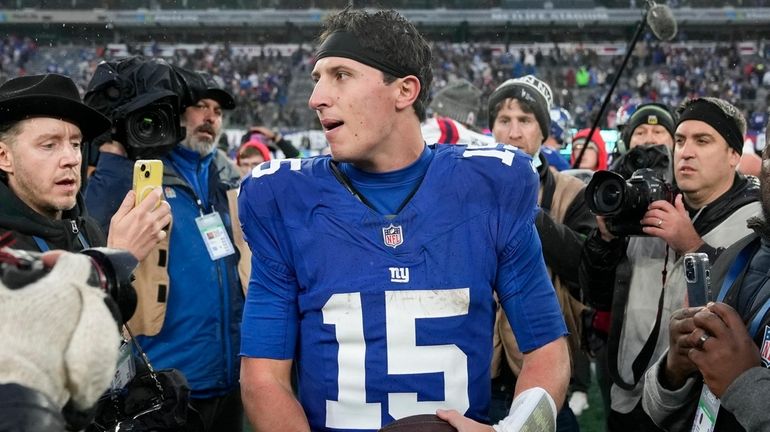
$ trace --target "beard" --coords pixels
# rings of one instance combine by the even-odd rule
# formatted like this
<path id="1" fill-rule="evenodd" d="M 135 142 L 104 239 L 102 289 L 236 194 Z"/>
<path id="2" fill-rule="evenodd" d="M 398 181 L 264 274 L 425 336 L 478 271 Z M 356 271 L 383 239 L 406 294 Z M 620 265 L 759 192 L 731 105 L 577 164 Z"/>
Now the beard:
<path id="1" fill-rule="evenodd" d="M 191 132 L 181 144 L 182 146 L 203 156 L 210 154 L 218 142 L 222 132 L 220 131 L 216 131 L 209 123 L 205 123 L 197 127 L 192 133 Z M 200 137 L 196 134 L 199 132 L 203 132 L 211 134 L 214 138 Z"/>

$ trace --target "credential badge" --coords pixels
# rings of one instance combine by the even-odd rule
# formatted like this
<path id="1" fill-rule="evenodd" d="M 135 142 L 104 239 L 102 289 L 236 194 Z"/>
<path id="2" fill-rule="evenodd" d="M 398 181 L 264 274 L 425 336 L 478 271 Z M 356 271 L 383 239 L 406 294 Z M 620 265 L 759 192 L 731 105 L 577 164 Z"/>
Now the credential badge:
<path id="1" fill-rule="evenodd" d="M 764 334 L 763 341 L 760 351 L 762 363 L 766 368 L 770 368 L 770 326 L 766 326 Z"/>
<path id="2" fill-rule="evenodd" d="M 395 248 L 403 243 L 402 226 L 395 226 L 391 223 L 389 226 L 382 229 L 384 243 L 386 246 Z"/>

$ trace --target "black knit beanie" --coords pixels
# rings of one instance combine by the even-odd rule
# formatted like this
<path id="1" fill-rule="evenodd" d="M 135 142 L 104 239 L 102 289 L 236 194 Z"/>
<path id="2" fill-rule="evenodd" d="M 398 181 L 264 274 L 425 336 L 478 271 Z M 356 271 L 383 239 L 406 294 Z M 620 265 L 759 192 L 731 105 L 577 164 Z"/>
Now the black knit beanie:
<path id="1" fill-rule="evenodd" d="M 622 138 L 628 148 L 634 130 L 641 125 L 645 124 L 650 125 L 659 125 L 664 127 L 673 139 L 676 127 L 676 122 L 674 116 L 671 112 L 665 105 L 654 103 L 646 103 L 639 106 L 632 116 L 629 119 L 626 125 L 623 129 Z M 653 143 L 657 145 L 662 143 Z"/>

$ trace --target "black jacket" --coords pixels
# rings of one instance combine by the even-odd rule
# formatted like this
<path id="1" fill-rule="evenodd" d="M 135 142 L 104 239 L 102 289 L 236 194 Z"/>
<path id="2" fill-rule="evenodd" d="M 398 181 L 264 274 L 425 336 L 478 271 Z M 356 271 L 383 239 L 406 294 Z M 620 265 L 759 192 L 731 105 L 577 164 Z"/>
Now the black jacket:
<path id="1" fill-rule="evenodd" d="M 596 227 L 595 217 L 590 211 L 586 203 L 584 193 L 578 193 L 569 205 L 565 214 L 563 223 L 558 223 L 549 215 L 555 199 L 561 199 L 554 196 L 555 184 L 555 175 L 550 168 L 544 156 L 540 155 L 541 165 L 538 169 L 542 190 L 541 209 L 536 218 L 535 222 L 542 245 L 545 261 L 552 271 L 568 284 L 571 293 L 578 298 L 578 269 L 581 253 L 586 236 Z"/>
<path id="2" fill-rule="evenodd" d="M 0 181 L 0 234 L 7 232 L 13 232 L 14 243 L 11 247 L 22 250 L 38 251 L 42 250 L 34 240 L 33 236 L 39 237 L 46 243 L 49 249 L 61 249 L 72 252 L 77 252 L 87 247 L 97 247 L 106 245 L 106 238 L 94 220 L 86 215 L 82 197 L 78 194 L 77 203 L 73 209 L 63 212 L 62 220 L 53 220 L 36 212 L 28 206 L 15 195 L 4 181 Z M 78 238 L 79 233 L 83 234 L 88 244 L 83 246 Z"/>

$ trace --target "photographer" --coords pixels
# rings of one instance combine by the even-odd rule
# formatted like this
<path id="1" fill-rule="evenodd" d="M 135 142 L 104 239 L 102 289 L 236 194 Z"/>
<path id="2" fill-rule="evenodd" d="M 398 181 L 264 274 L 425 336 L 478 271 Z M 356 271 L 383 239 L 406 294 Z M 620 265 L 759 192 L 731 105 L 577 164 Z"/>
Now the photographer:
<path id="1" fill-rule="evenodd" d="M 598 229 L 586 240 L 580 266 L 580 284 L 596 309 L 612 311 L 607 352 L 609 371 L 613 381 L 608 426 L 609 431 L 644 431 L 657 429 L 641 408 L 642 374 L 668 348 L 665 325 L 670 319 L 671 311 L 683 306 L 685 298 L 685 285 L 680 258 L 687 252 L 705 252 L 713 260 L 719 251 L 747 233 L 744 221 L 759 213 L 758 186 L 734 171 L 740 158 L 745 121 L 737 108 L 718 98 L 699 98 L 686 101 L 679 107 L 673 155 L 674 177 L 679 190 L 671 202 L 662 198 L 649 204 L 639 223 L 639 235 L 630 236 L 608 229 L 608 222 L 614 222 L 615 226 L 635 224 L 635 221 L 613 220 L 597 217 Z"/>
<path id="2" fill-rule="evenodd" d="M 42 261 L 51 271 L 45 276 L 32 283 L 17 287 L 7 283 L 5 264 L 0 264 L 0 337 L 4 343 L 0 355 L 0 431 L 47 432 L 65 430 L 65 422 L 61 411 L 67 401 L 77 410 L 88 410 L 107 388 L 113 376 L 118 357 L 119 337 L 118 327 L 110 310 L 105 303 L 105 293 L 89 283 L 92 270 L 91 261 L 84 255 L 52 251 L 42 255 Z"/>
<path id="3" fill-rule="evenodd" d="M 643 406 L 658 425 L 665 430 L 690 430 L 696 420 L 701 427 L 712 423 L 716 432 L 737 431 L 767 431 L 770 420 L 767 398 L 763 397 L 768 388 L 770 355 L 767 351 L 769 321 L 767 311 L 770 306 L 767 271 L 770 266 L 770 179 L 770 149 L 765 147 L 761 174 L 762 206 L 763 217 L 750 218 L 747 224 L 754 232 L 735 243 L 721 254 L 711 271 L 711 284 L 717 303 L 711 303 L 704 307 L 689 307 L 673 312 L 669 327 L 670 349 L 645 375 Z M 710 413 L 716 416 L 700 415 L 703 410 L 698 404 L 704 386 L 720 400 L 720 407 Z"/>
<path id="4" fill-rule="evenodd" d="M 634 108 L 632 114 L 623 121 L 620 139 L 617 144 L 609 170 L 619 174 L 627 181 L 635 171 L 644 168 L 654 169 L 663 180 L 669 182 L 673 180 L 672 155 L 676 123 L 671 111 L 665 106 L 654 103 L 646 103 Z M 605 411 L 610 412 L 610 395 L 611 379 L 608 374 L 607 365 L 606 344 L 608 319 L 600 319 L 609 317 L 608 309 L 597 310 L 594 322 L 606 324 L 597 329 L 592 326 L 584 333 L 587 347 L 595 355 L 597 378 Z"/>
<path id="5" fill-rule="evenodd" d="M 90 84 L 85 99 L 90 105 L 111 116 L 116 133 L 100 147 L 101 153 L 86 196 L 86 202 L 101 223 L 105 223 L 115 209 L 114 194 L 124 192 L 131 187 L 133 159 L 144 158 L 161 159 L 164 166 L 163 191 L 174 219 L 168 237 L 138 269 L 135 284 L 139 299 L 137 311 L 129 325 L 155 368 L 173 368 L 183 371 L 191 389 L 191 404 L 200 414 L 206 430 L 241 431 L 243 421 L 238 380 L 238 352 L 243 293 L 237 265 L 241 256 L 233 231 L 239 229 L 237 215 L 231 212 L 239 176 L 216 145 L 222 132 L 223 111 L 235 108 L 233 97 L 201 75 L 168 65 L 163 60 L 134 57 L 119 61 L 100 64 Z M 134 134 L 143 130 L 134 123 L 148 117 L 163 120 L 152 124 L 152 130 Z M 110 96 L 115 88 L 126 89 L 125 97 L 116 99 Z"/>
<path id="6" fill-rule="evenodd" d="M 624 178 L 628 179 L 634 171 L 643 168 L 658 168 L 672 172 L 670 156 L 674 143 L 674 134 L 676 123 L 673 115 L 666 106 L 655 103 L 646 103 L 639 106 L 629 119 L 624 127 L 610 166 L 609 170 L 620 173 Z"/>
<path id="7" fill-rule="evenodd" d="M 646 103 L 638 106 L 635 112 L 630 116 L 621 133 L 621 144 L 617 150 L 621 155 L 625 155 L 630 150 L 639 146 L 650 145 L 665 145 L 673 150 L 674 142 L 674 135 L 676 123 L 674 117 L 667 106 L 656 103 Z"/>
<path id="8" fill-rule="evenodd" d="M 55 73 L 14 78 L 0 85 L 0 203 L 0 233 L 13 232 L 14 248 L 35 251 L 58 249 L 76 252 L 89 247 L 104 246 L 128 250 L 139 260 L 143 259 L 165 234 L 161 229 L 171 221 L 168 206 L 157 206 L 161 191 L 153 191 L 150 196 L 141 206 L 134 208 L 134 192 L 126 192 L 118 210 L 105 227 L 109 226 L 108 239 L 85 211 L 80 192 L 82 169 L 82 143 L 95 137 L 110 129 L 110 121 L 83 103 L 76 87 L 70 78 Z"/>

